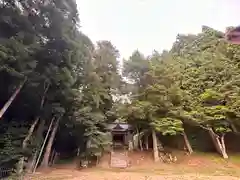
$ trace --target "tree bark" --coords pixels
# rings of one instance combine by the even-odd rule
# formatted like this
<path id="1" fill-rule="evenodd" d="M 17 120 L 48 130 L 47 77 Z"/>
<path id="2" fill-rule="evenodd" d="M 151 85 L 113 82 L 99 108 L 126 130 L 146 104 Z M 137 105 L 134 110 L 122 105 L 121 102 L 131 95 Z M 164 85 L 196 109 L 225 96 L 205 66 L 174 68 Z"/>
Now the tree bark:
<path id="1" fill-rule="evenodd" d="M 157 138 L 155 130 L 152 130 L 152 134 L 153 144 L 153 151 L 154 161 L 157 162 L 160 160 L 159 157 L 158 147 L 157 142 Z"/>
<path id="2" fill-rule="evenodd" d="M 50 137 L 45 151 L 43 160 L 41 164 L 41 166 L 46 168 L 47 166 L 48 168 L 49 163 L 49 159 L 53 143 L 55 137 L 59 124 L 60 118 L 58 118 L 55 124 Z"/>
<path id="3" fill-rule="evenodd" d="M 25 150 L 27 148 L 27 144 L 31 137 L 37 124 L 39 120 L 39 118 L 36 118 L 32 125 L 31 126 L 26 137 L 25 138 L 22 145 L 23 150 Z M 24 164 L 24 158 L 26 157 L 22 156 L 24 157 L 21 157 L 18 163 L 17 168 L 17 173 L 20 174 L 23 172 Z"/>
<path id="4" fill-rule="evenodd" d="M 143 145 L 141 137 L 139 135 L 139 139 L 140 151 L 143 151 Z"/>
<path id="5" fill-rule="evenodd" d="M 234 133 L 237 133 L 238 131 L 236 127 L 233 123 L 230 122 L 230 124 L 231 128 Z"/>
<path id="6" fill-rule="evenodd" d="M 55 152 L 53 159 L 53 164 L 55 164 L 55 163 L 58 159 L 59 153 Z"/>
<path id="7" fill-rule="evenodd" d="M 53 165 L 54 155 L 55 157 L 56 151 L 54 149 L 51 154 L 50 161 L 50 163 L 49 163 L 51 167 Z"/>
<path id="8" fill-rule="evenodd" d="M 139 148 L 142 152 L 141 147 L 140 134 L 139 130 L 138 129 L 137 127 L 137 141 L 138 147 L 137 147 L 139 151 Z"/>
<path id="9" fill-rule="evenodd" d="M 137 138 L 138 134 L 134 134 L 136 135 L 133 135 L 133 148 L 136 150 L 140 149 L 138 147 L 139 145 L 138 140 L 138 136 Z"/>
<path id="10" fill-rule="evenodd" d="M 40 106 L 40 111 L 42 110 L 45 102 L 46 96 L 48 90 L 50 85 L 48 83 L 46 87 L 45 88 L 45 83 L 44 86 L 44 91 L 41 99 Z M 29 133 L 27 137 L 26 137 L 24 141 L 28 141 L 32 135 L 33 132 L 40 119 L 40 116 L 39 113 L 35 120 L 36 124 L 32 127 L 31 126 L 32 130 L 32 133 Z M 28 172 L 31 172 L 34 166 L 37 159 L 37 150 L 34 154 L 32 162 L 30 163 L 31 165 L 32 166 L 28 167 Z M 45 122 L 43 119 L 38 129 L 37 136 L 37 138 L 41 136 L 42 134 L 42 133 L 44 126 Z M 27 147 L 23 147 L 23 149 L 25 148 Z M 24 142 L 23 143 L 24 145 Z"/>
<path id="11" fill-rule="evenodd" d="M 26 83 L 27 79 L 26 77 L 24 80 L 15 91 L 9 99 L 5 104 L 0 111 L 0 120 L 4 114 L 9 107 L 12 103 L 21 90 L 25 83 Z"/>
<path id="12" fill-rule="evenodd" d="M 80 147 L 78 147 L 77 150 L 77 157 L 81 156 L 80 155 Z"/>
<path id="13" fill-rule="evenodd" d="M 217 151 L 217 152 L 221 154 L 221 150 L 218 143 L 217 142 L 217 138 L 215 136 L 217 135 L 213 132 L 212 128 L 208 128 L 208 131 L 210 136 Z"/>
<path id="14" fill-rule="evenodd" d="M 96 165 L 100 164 L 99 163 L 99 156 L 95 157 L 97 158 L 96 161 Z"/>
<path id="15" fill-rule="evenodd" d="M 48 131 L 46 135 L 43 143 L 40 151 L 35 165 L 34 166 L 33 171 L 34 173 L 38 165 L 42 152 L 45 146 L 45 144 L 48 138 L 48 136 L 52 128 L 53 120 L 54 122 L 55 117 L 53 117 L 51 121 L 51 124 L 49 126 Z"/>
<path id="16" fill-rule="evenodd" d="M 184 142 L 188 152 L 190 153 L 188 154 L 192 154 L 193 152 L 193 150 L 187 136 L 184 130 L 183 133 Z"/>
<path id="17" fill-rule="evenodd" d="M 164 151 L 164 148 L 162 143 L 157 137 L 157 142 L 158 150 L 162 152 Z"/>
<path id="18" fill-rule="evenodd" d="M 226 151 L 225 141 L 224 137 L 225 139 L 225 134 L 223 134 L 220 139 L 220 140 L 222 147 L 222 151 L 223 157 L 224 159 L 228 159 L 228 155 Z"/>
<path id="19" fill-rule="evenodd" d="M 39 149 L 41 145 L 41 141 L 40 141 L 38 146 L 37 144 L 37 148 L 36 151 L 35 151 L 32 159 L 29 163 L 29 165 L 27 169 L 27 170 L 29 173 L 32 172 L 37 161 Z M 36 134 L 37 139 L 42 139 L 43 129 L 44 131 L 45 120 L 41 120 L 41 121 L 37 130 L 37 136 Z"/>
<path id="20" fill-rule="evenodd" d="M 224 138 L 225 135 L 224 134 L 220 137 L 216 134 L 214 132 L 212 129 L 213 128 L 208 128 L 208 131 L 210 135 L 216 149 L 219 154 L 221 154 L 224 159 L 228 159 L 228 156 L 226 150 Z"/>
<path id="21" fill-rule="evenodd" d="M 145 146 L 146 150 L 149 150 L 149 145 L 148 138 L 148 134 L 147 134 L 143 137 L 145 137 Z"/>

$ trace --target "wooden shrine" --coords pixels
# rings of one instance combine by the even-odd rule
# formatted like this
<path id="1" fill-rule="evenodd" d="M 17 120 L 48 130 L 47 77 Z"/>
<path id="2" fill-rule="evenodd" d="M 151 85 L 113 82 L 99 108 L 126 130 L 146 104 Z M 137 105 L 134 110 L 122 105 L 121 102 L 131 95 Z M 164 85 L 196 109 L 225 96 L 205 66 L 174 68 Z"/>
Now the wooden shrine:
<path id="1" fill-rule="evenodd" d="M 114 148 L 126 148 L 130 150 L 134 149 L 133 148 L 133 131 L 132 126 L 126 123 L 110 123 L 112 124 L 108 124 L 107 129 L 111 132 L 112 138 L 113 149 Z"/>

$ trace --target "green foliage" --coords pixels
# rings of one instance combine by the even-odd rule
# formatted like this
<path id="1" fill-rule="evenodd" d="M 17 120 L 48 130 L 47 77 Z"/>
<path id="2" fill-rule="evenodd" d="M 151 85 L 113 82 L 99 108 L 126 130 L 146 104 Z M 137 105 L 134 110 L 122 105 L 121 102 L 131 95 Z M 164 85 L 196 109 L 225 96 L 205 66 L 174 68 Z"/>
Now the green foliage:
<path id="1" fill-rule="evenodd" d="M 25 156 L 30 156 L 22 152 L 22 143 L 27 134 L 30 127 L 35 119 L 40 118 L 40 125 L 43 121 L 43 128 L 37 125 L 29 142 L 26 150 L 30 149 L 30 153 L 41 146 L 40 141 L 44 138 L 45 132 L 53 116 L 61 117 L 60 130 L 68 126 L 73 118 L 76 107 L 77 108 L 75 100 L 79 98 L 81 90 L 86 84 L 85 80 L 89 71 L 88 66 L 89 60 L 91 59 L 94 48 L 90 39 L 78 30 L 78 15 L 76 3 L 74 0 L 67 1 L 63 0 L 59 1 L 46 1 L 44 4 L 37 1 L 15 1 L 11 3 L 6 0 L 0 1 L 0 23 L 1 27 L 0 34 L 0 57 L 0 82 L 1 90 L 0 105 L 2 107 L 16 89 L 24 77 L 27 78 L 27 82 L 4 116 L 7 122 L 23 122 L 27 124 L 25 128 L 19 126 L 20 132 L 10 123 L 7 130 L 3 130 L 2 139 L 3 148 L 2 151 L 1 161 L 7 161 L 11 158 L 16 160 L 20 157 Z M 19 134 L 19 139 L 15 139 L 15 134 Z M 81 129 L 84 125 L 84 122 L 81 127 L 77 126 Z"/>
<path id="2" fill-rule="evenodd" d="M 187 92 L 189 98 L 188 103 L 188 111 L 193 117 L 195 121 L 206 126 L 211 126 L 217 133 L 225 133 L 231 131 L 231 126 L 237 123 L 236 118 L 237 111 L 232 110 L 232 101 L 237 102 L 231 98 L 235 96 L 239 87 L 230 85 L 232 82 L 236 80 L 236 74 L 240 73 L 236 68 L 236 61 L 231 54 L 227 52 L 229 48 L 234 46 L 219 40 L 219 37 L 223 34 L 208 27 L 203 27 L 203 32 L 194 37 L 194 43 L 191 41 L 181 48 L 184 52 L 177 55 L 181 57 L 187 59 L 183 61 L 185 68 L 183 71 L 181 86 L 183 90 Z M 192 50 L 195 49 L 199 49 L 193 54 L 189 54 L 187 50 L 190 46 Z M 178 43 L 186 40 L 183 40 L 179 37 Z"/>
<path id="3" fill-rule="evenodd" d="M 124 60 L 123 70 L 119 67 L 118 59 L 120 55 L 116 47 L 109 41 L 99 41 L 95 46 L 88 37 L 79 30 L 79 18 L 75 0 L 68 0 L 48 1 L 41 3 L 31 0 L 25 1 L 15 0 L 17 1 L 1 0 L 0 5 L 0 102 L 1 108 L 16 90 L 25 77 L 27 80 L 24 86 L 4 115 L 4 122 L 0 126 L 0 142 L 1 146 L 0 157 L 0 162 L 17 161 L 21 156 L 29 157 L 39 149 L 52 117 L 61 117 L 60 127 L 54 142 L 54 148 L 60 152 L 69 140 L 73 144 L 71 148 L 72 153 L 79 149 L 84 157 L 101 156 L 102 152 L 110 146 L 110 136 L 106 129 L 106 124 L 116 120 L 128 122 L 140 131 L 152 129 L 164 135 L 176 135 L 184 132 L 183 125 L 189 123 L 205 129 L 212 128 L 216 134 L 222 135 L 233 130 L 233 126 L 240 127 L 240 48 L 236 45 L 228 44 L 220 39 L 224 34 L 204 25 L 200 34 L 190 35 L 179 34 L 170 50 L 161 52 L 154 51 L 151 55 L 146 57 L 140 51 L 134 51 L 128 60 Z M 40 119 L 25 149 L 22 148 L 22 143 L 35 119 Z M 121 95 L 127 96 L 128 103 L 121 101 Z"/>
<path id="4" fill-rule="evenodd" d="M 181 121 L 178 119 L 171 118 L 167 117 L 168 118 L 163 118 L 155 119 L 153 123 L 152 122 L 152 126 L 154 126 L 158 132 L 160 132 L 164 135 L 177 135 L 179 133 L 183 132 L 182 121 Z"/>
<path id="5" fill-rule="evenodd" d="M 180 88 L 176 87 L 177 82 L 173 72 L 171 66 L 164 64 L 165 62 L 160 61 L 156 61 L 156 59 L 160 59 L 163 57 L 154 55 L 153 60 L 149 60 L 150 64 L 152 64 L 148 71 L 142 75 L 141 79 L 144 80 L 144 85 L 138 87 L 142 90 L 136 95 L 132 102 L 128 107 L 128 111 L 126 119 L 132 124 L 142 129 L 146 129 L 150 127 L 163 134 L 164 135 L 174 135 L 183 132 L 182 123 L 175 115 L 181 108 L 182 101 L 181 92 Z"/>
<path id="6" fill-rule="evenodd" d="M 85 146 L 85 150 L 82 154 L 88 157 L 93 156 L 100 156 L 104 150 L 109 147 L 111 142 L 111 138 L 106 129 L 106 124 L 108 121 L 108 117 L 111 110 L 113 106 L 113 101 L 114 89 L 119 88 L 119 83 L 120 77 L 118 73 L 117 66 L 117 62 L 118 52 L 115 48 L 110 42 L 106 41 L 98 42 L 96 49 L 91 53 L 95 56 L 88 62 L 81 91 L 81 98 L 76 99 L 75 104 L 79 108 L 74 111 L 74 119 L 79 123 L 85 128 L 84 139 Z"/>
<path id="7" fill-rule="evenodd" d="M 4 132 L 0 137 L 0 142 L 2 149 L 1 147 L 0 156 L 0 164 L 9 163 L 7 162 L 13 161 L 13 162 L 17 160 L 23 154 L 27 156 L 31 153 L 31 149 L 28 149 L 24 151 L 22 149 L 22 141 L 24 138 L 26 134 L 27 129 L 23 124 L 15 123 L 11 123 L 7 124 L 2 124 L 2 131 Z"/>
<path id="8" fill-rule="evenodd" d="M 169 52 L 165 51 L 160 54 L 155 52 L 146 60 L 139 52 L 134 52 L 128 61 L 125 62 L 124 71 L 124 75 L 135 82 L 135 87 L 139 91 L 132 91 L 132 103 L 125 106 L 128 108 L 126 118 L 130 123 L 140 125 L 144 128 L 153 127 L 164 135 L 169 134 L 173 135 L 183 132 L 182 123 L 188 123 L 206 128 L 212 127 L 215 132 L 219 134 L 223 134 L 232 131 L 232 127 L 238 124 L 239 110 L 238 106 L 239 88 L 240 87 L 238 81 L 240 72 L 238 67 L 239 59 L 237 55 L 239 52 L 239 46 L 228 44 L 218 38 L 223 37 L 223 33 L 203 25 L 202 32 L 196 35 L 178 35 L 174 44 Z"/>

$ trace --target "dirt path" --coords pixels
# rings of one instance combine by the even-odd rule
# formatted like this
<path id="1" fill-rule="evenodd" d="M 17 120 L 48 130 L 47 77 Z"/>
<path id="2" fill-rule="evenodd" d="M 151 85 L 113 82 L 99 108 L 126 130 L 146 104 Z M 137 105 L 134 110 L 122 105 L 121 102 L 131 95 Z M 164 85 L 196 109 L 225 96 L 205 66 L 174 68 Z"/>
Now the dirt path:
<path id="1" fill-rule="evenodd" d="M 33 177 L 29 177 L 24 179 L 27 180 L 220 180 L 218 179 L 225 180 L 240 180 L 240 178 L 228 176 L 211 176 L 196 174 L 171 175 L 160 175 L 151 173 L 141 172 L 122 172 L 100 171 L 87 171 L 65 170 L 56 170 L 49 173 L 41 173 L 37 174 Z"/>
<path id="2" fill-rule="evenodd" d="M 131 155 L 131 167 L 124 170 L 109 168 L 108 161 L 109 157 L 103 158 L 99 165 L 97 167 L 88 169 L 76 170 L 76 164 L 64 165 L 58 165 L 48 169 L 49 170 L 39 170 L 40 172 L 31 177 L 25 178 L 25 180 L 240 180 L 240 163 L 238 162 L 227 161 L 223 159 L 216 155 L 194 155 L 185 157 L 179 161 L 181 162 L 171 164 L 161 163 L 153 163 L 150 154 L 145 154 L 139 153 L 135 153 Z M 232 159 L 238 159 L 233 157 L 232 157 Z"/>

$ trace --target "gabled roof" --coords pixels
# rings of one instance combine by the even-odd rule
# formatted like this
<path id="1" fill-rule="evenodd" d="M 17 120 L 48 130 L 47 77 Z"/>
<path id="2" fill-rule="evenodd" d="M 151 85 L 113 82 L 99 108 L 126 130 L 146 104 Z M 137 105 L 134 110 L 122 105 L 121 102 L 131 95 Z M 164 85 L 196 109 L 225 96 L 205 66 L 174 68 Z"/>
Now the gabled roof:
<path id="1" fill-rule="evenodd" d="M 107 129 L 113 131 L 125 131 L 133 129 L 131 128 L 133 127 L 129 124 L 125 123 L 110 123 L 109 125 L 108 123 Z"/>

